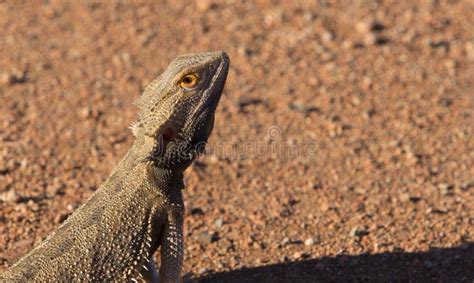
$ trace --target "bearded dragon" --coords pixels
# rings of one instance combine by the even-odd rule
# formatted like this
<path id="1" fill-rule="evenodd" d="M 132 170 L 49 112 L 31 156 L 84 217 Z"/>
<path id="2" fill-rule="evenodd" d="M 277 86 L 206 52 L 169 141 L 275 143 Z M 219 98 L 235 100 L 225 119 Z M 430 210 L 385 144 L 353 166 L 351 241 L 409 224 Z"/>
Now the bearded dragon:
<path id="1" fill-rule="evenodd" d="M 0 276 L 0 281 L 59 281 L 64 282 L 81 281 L 132 281 L 141 280 L 171 282 L 180 282 L 184 251 L 183 244 L 183 221 L 184 207 L 182 193 L 184 187 L 183 172 L 203 150 L 214 124 L 215 111 L 223 91 L 229 68 L 229 58 L 226 53 L 219 51 L 179 56 L 169 65 L 166 71 L 148 85 L 136 104 L 139 109 L 138 119 L 131 126 L 135 141 L 123 159 L 117 164 L 108 178 L 93 195 L 41 243 Z M 152 256 L 160 246 L 161 262 L 159 273 L 155 270 Z"/>

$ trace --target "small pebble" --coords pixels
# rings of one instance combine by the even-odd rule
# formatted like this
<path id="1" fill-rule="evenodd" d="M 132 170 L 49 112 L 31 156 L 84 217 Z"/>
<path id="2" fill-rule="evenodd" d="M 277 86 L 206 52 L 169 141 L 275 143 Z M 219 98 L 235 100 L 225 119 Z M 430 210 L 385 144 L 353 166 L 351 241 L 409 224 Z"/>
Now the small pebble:
<path id="1" fill-rule="evenodd" d="M 317 107 L 305 105 L 304 103 L 297 101 L 289 104 L 289 109 L 294 111 L 299 112 L 305 115 L 307 115 L 311 112 L 321 113 L 321 110 Z"/>
<path id="2" fill-rule="evenodd" d="M 350 234 L 351 237 L 357 237 L 359 238 L 363 236 L 368 234 L 368 231 L 366 229 L 356 226 L 352 228 L 349 234 Z"/>
<path id="3" fill-rule="evenodd" d="M 209 10 L 212 4 L 212 1 L 208 0 L 199 0 L 201 1 L 196 1 L 196 6 L 199 12 L 205 12 Z"/>
<path id="4" fill-rule="evenodd" d="M 37 203 L 30 199 L 27 203 L 27 205 L 30 210 L 35 212 L 39 210 L 39 205 Z"/>
<path id="5" fill-rule="evenodd" d="M 263 102 L 262 100 L 258 98 L 254 98 L 245 96 L 240 96 L 237 103 L 238 107 L 242 110 L 247 106 L 259 104 Z"/>
<path id="6" fill-rule="evenodd" d="M 217 218 L 219 219 L 215 220 L 214 224 L 216 227 L 217 228 L 221 228 L 223 224 L 223 219 L 221 218 Z"/>
<path id="7" fill-rule="evenodd" d="M 193 207 L 195 208 L 191 208 L 190 213 L 192 215 L 204 215 L 204 211 L 200 208 L 198 207 Z"/>
<path id="8" fill-rule="evenodd" d="M 311 246 L 315 244 L 315 242 L 313 238 L 309 238 L 305 240 L 304 244 L 307 246 Z"/>
<path id="9" fill-rule="evenodd" d="M 438 183 L 438 188 L 441 194 L 443 195 L 447 195 L 452 187 L 450 184 L 444 183 L 440 183 L 439 185 Z"/>
<path id="10" fill-rule="evenodd" d="M 327 31 L 326 31 L 322 33 L 321 38 L 324 42 L 329 42 L 333 40 L 334 39 L 334 35 L 331 33 Z"/>
<path id="11" fill-rule="evenodd" d="M 62 212 L 58 214 L 57 214 L 54 219 L 54 222 L 57 224 L 64 222 L 68 217 L 71 213 L 66 212 Z"/>
<path id="12" fill-rule="evenodd" d="M 399 200 L 402 202 L 408 202 L 410 199 L 410 195 L 407 193 L 401 193 L 399 196 Z"/>
<path id="13" fill-rule="evenodd" d="M 20 197 L 14 190 L 10 190 L 6 192 L 0 194 L 0 201 L 7 202 L 18 202 L 20 198 Z"/>
<path id="14" fill-rule="evenodd" d="M 201 275 L 202 275 L 210 271 L 210 269 L 206 268 L 201 268 L 200 270 L 199 268 L 198 274 Z"/>
<path id="15" fill-rule="evenodd" d="M 198 239 L 201 244 L 206 245 L 204 244 L 209 244 L 217 241 L 218 239 L 218 237 L 216 233 L 210 233 L 206 231 L 203 232 L 202 232 L 198 235 Z"/>
<path id="16" fill-rule="evenodd" d="M 296 252 L 293 254 L 293 258 L 296 259 L 304 259 L 309 257 L 310 255 L 309 253 L 303 252 Z"/>
<path id="17" fill-rule="evenodd" d="M 359 21 L 355 26 L 356 31 L 360 33 L 366 33 L 370 31 L 370 23 L 366 21 Z"/>

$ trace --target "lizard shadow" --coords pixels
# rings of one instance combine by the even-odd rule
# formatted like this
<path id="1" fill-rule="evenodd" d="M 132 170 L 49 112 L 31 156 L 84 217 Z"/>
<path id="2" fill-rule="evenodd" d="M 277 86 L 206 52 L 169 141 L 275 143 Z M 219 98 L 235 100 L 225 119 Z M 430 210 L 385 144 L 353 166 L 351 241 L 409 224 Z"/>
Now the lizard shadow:
<path id="1" fill-rule="evenodd" d="M 343 255 L 304 260 L 296 262 L 286 262 L 262 266 L 209 274 L 193 279 L 198 282 L 474 282 L 474 243 L 470 242 L 454 248 L 434 248 L 424 252 L 411 253 L 401 252 L 394 252 L 375 254 Z"/>

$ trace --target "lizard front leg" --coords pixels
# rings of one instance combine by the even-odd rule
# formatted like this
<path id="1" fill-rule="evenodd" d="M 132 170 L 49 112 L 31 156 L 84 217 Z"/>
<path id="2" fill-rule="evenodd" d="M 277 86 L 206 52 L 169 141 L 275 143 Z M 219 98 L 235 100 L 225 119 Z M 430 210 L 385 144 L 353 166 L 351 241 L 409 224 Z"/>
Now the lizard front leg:
<path id="1" fill-rule="evenodd" d="M 168 217 L 163 229 L 163 232 L 161 242 L 161 264 L 159 273 L 160 275 L 161 282 L 181 282 L 181 272 L 184 256 L 183 233 L 183 215 L 184 213 L 182 207 L 173 205 L 168 211 Z"/>
<path id="2" fill-rule="evenodd" d="M 142 271 L 142 275 L 144 278 L 146 282 L 159 283 L 159 277 L 153 258 L 150 258 L 148 262 L 144 265 Z"/>

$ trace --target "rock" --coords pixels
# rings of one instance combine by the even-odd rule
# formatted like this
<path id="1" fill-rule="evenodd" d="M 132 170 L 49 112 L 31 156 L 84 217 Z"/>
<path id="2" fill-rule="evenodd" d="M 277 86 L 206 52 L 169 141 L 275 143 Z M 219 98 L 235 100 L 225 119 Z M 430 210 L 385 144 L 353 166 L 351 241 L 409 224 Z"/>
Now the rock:
<path id="1" fill-rule="evenodd" d="M 12 189 L 8 191 L 0 194 L 0 201 L 7 202 L 15 202 L 15 203 L 19 202 L 19 201 L 21 197 Z"/>
<path id="2" fill-rule="evenodd" d="M 409 200 L 414 203 L 420 202 L 419 201 L 423 198 L 415 196 L 410 196 Z"/>
<path id="3" fill-rule="evenodd" d="M 368 231 L 364 228 L 363 228 L 356 226 L 351 229 L 350 234 L 351 237 L 360 238 L 366 235 L 368 235 Z"/>
<path id="4" fill-rule="evenodd" d="M 383 23 L 377 21 L 373 21 L 370 26 L 370 30 L 373 32 L 380 32 L 384 30 L 385 29 L 385 25 L 384 27 Z"/>
<path id="5" fill-rule="evenodd" d="M 410 199 L 410 195 L 407 193 L 401 193 L 399 196 L 399 200 L 402 202 L 408 202 Z"/>
<path id="6" fill-rule="evenodd" d="M 321 34 L 321 38 L 323 42 L 329 42 L 333 40 L 334 39 L 334 35 L 330 32 L 329 31 L 325 31 Z"/>
<path id="7" fill-rule="evenodd" d="M 280 212 L 280 217 L 285 218 L 287 218 L 291 216 L 292 214 L 292 212 L 287 208 L 283 208 Z"/>
<path id="8" fill-rule="evenodd" d="M 199 268 L 198 274 L 201 275 L 202 275 L 211 271 L 210 269 L 206 268 L 201 268 L 200 270 Z"/>
<path id="9" fill-rule="evenodd" d="M 465 51 L 467 55 L 468 59 L 472 60 L 470 61 L 474 60 L 474 42 L 466 42 L 464 48 Z"/>
<path id="10" fill-rule="evenodd" d="M 355 28 L 357 32 L 362 33 L 367 33 L 371 32 L 376 33 L 382 32 L 385 28 L 385 26 L 383 24 L 383 23 L 376 21 L 361 21 L 357 23 L 356 22 Z"/>
<path id="11" fill-rule="evenodd" d="M 200 12 L 205 12 L 209 10 L 211 8 L 212 2 L 211 0 L 200 0 L 195 2 L 196 4 L 197 10 Z"/>
<path id="12" fill-rule="evenodd" d="M 331 208 L 329 204 L 330 203 L 324 202 L 320 204 L 320 209 L 322 212 L 326 212 Z"/>
<path id="13" fill-rule="evenodd" d="M 210 234 L 209 232 L 205 231 L 203 232 L 201 232 L 198 236 L 198 241 L 202 244 L 209 244 L 218 241 L 218 235 L 215 233 Z"/>
<path id="14" fill-rule="evenodd" d="M 191 207 L 190 214 L 194 216 L 197 215 L 204 215 L 204 211 L 201 208 L 197 207 L 193 207 L 192 209 Z"/>
<path id="15" fill-rule="evenodd" d="M 78 206 L 79 205 L 75 203 L 71 203 L 66 206 L 68 207 L 66 207 L 69 212 L 71 212 L 75 210 Z"/>
<path id="16" fill-rule="evenodd" d="M 313 183 L 311 187 L 311 188 L 315 190 L 319 190 L 323 188 L 323 185 L 319 182 L 315 182 L 317 183 Z"/>
<path id="17" fill-rule="evenodd" d="M 217 218 L 219 219 L 215 220 L 214 225 L 217 226 L 215 227 L 219 229 L 221 228 L 223 224 L 223 219 L 221 218 Z"/>
<path id="18" fill-rule="evenodd" d="M 24 72 L 8 73 L 2 73 L 0 76 L 0 84 L 9 85 L 19 84 L 27 82 L 27 73 L 25 70 Z"/>
<path id="19" fill-rule="evenodd" d="M 10 75 L 7 73 L 4 73 L 0 74 L 0 84 L 2 85 L 6 85 L 10 83 Z"/>
<path id="20" fill-rule="evenodd" d="M 202 232 L 198 235 L 198 239 L 199 241 L 200 242 L 204 244 L 208 244 L 212 242 L 212 238 L 210 234 L 206 231 Z"/>
<path id="21" fill-rule="evenodd" d="M 309 238 L 305 240 L 304 243 L 306 246 L 311 246 L 315 244 L 315 242 L 313 238 Z"/>
<path id="22" fill-rule="evenodd" d="M 32 237 L 28 237 L 26 238 L 18 241 L 14 243 L 11 247 L 11 248 L 15 250 L 24 249 L 28 249 L 32 247 L 34 243 L 34 239 Z"/>
<path id="23" fill-rule="evenodd" d="M 465 182 L 461 184 L 460 187 L 461 190 L 466 191 L 470 188 L 473 188 L 474 186 L 474 182 Z"/>
<path id="24" fill-rule="evenodd" d="M 68 218 L 71 213 L 67 212 L 62 212 L 58 214 L 57 214 L 54 219 L 54 222 L 57 224 L 59 224 L 63 222 Z"/>
<path id="25" fill-rule="evenodd" d="M 373 45 L 377 42 L 377 38 L 375 34 L 371 33 L 368 33 L 364 35 L 363 40 L 366 45 Z"/>
<path id="26" fill-rule="evenodd" d="M 293 254 L 293 258 L 296 259 L 304 259 L 310 257 L 310 254 L 305 252 L 296 252 Z"/>
<path id="27" fill-rule="evenodd" d="M 217 164 L 219 161 L 219 157 L 215 155 L 211 154 L 212 155 L 209 155 L 206 157 L 209 162 L 209 163 L 213 164 Z"/>
<path id="28" fill-rule="evenodd" d="M 438 184 L 438 186 L 439 191 L 442 195 L 446 195 L 450 193 L 450 191 L 453 187 L 453 186 L 447 183 L 442 183 Z"/>
<path id="29" fill-rule="evenodd" d="M 241 111 L 242 110 L 246 107 L 251 105 L 255 105 L 260 104 L 263 102 L 261 99 L 257 98 L 253 98 L 245 96 L 241 96 L 238 98 L 237 105 Z"/>
<path id="30" fill-rule="evenodd" d="M 31 198 L 27 203 L 27 205 L 30 210 L 35 212 L 39 210 L 39 206 L 38 203 L 34 202 Z"/>
<path id="31" fill-rule="evenodd" d="M 304 104 L 298 101 L 294 102 L 289 104 L 289 109 L 294 111 L 299 112 L 305 115 L 305 116 L 312 112 L 321 113 L 321 111 L 318 107 L 310 106 Z"/>
<path id="32" fill-rule="evenodd" d="M 366 21 L 361 21 L 357 23 L 356 22 L 355 28 L 357 32 L 362 33 L 366 33 L 370 31 L 370 23 Z"/>
<path id="33" fill-rule="evenodd" d="M 315 16 L 314 14 L 308 11 L 304 13 L 303 16 L 304 20 L 308 22 L 312 22 L 314 20 Z"/>
<path id="34" fill-rule="evenodd" d="M 84 119 L 88 118 L 92 116 L 92 111 L 91 107 L 85 107 L 80 110 L 80 116 Z"/>
<path id="35" fill-rule="evenodd" d="M 64 194 L 65 185 L 61 183 L 54 183 L 52 184 L 47 186 L 46 191 L 47 195 L 50 197 L 52 197 L 56 195 Z"/>

